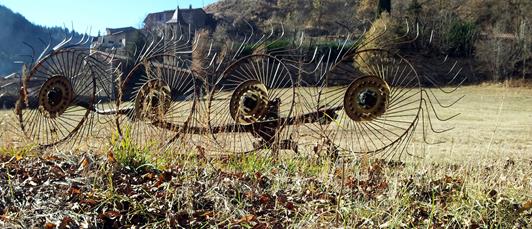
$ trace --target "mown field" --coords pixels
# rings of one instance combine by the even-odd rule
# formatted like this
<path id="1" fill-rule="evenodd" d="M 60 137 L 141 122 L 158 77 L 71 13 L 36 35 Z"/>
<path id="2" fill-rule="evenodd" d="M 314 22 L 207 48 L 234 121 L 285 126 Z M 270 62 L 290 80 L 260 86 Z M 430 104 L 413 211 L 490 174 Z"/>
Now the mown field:
<path id="1" fill-rule="evenodd" d="M 448 116 L 457 112 L 462 114 L 447 123 L 436 123 L 435 128 L 456 127 L 450 132 L 429 135 L 429 140 L 444 140 L 445 144 L 431 145 L 422 144 L 420 132 L 408 150 L 423 158 L 405 157 L 400 161 L 384 161 L 377 158 L 359 157 L 335 160 L 310 154 L 281 153 L 278 157 L 260 153 L 241 155 L 214 156 L 210 151 L 215 146 L 206 145 L 177 152 L 173 150 L 156 152 L 139 149 L 127 140 L 119 141 L 109 136 L 88 140 L 101 143 L 93 150 L 60 148 L 43 151 L 34 150 L 20 142 L 5 117 L 2 125 L 0 167 L 0 227 L 15 228 L 39 227 L 52 228 L 83 228 L 144 226 L 150 228 L 196 228 L 200 227 L 245 228 L 401 228 L 426 227 L 475 228 L 508 227 L 525 228 L 532 226 L 532 101 L 532 89 L 524 87 L 506 87 L 502 85 L 463 86 L 452 97 L 442 97 L 442 103 L 464 94 L 465 98 L 450 109 L 442 110 L 441 115 Z"/>

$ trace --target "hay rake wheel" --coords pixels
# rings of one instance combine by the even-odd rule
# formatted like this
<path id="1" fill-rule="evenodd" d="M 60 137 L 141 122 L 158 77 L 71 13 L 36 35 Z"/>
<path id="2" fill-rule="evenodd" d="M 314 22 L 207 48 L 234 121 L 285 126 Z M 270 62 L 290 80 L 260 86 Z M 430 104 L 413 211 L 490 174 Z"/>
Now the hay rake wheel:
<path id="1" fill-rule="evenodd" d="M 415 69 L 405 58 L 388 50 L 376 49 L 360 50 L 345 56 L 331 67 L 324 77 L 318 100 L 319 107 L 327 111 L 335 111 L 337 117 L 331 117 L 331 124 L 319 126 L 326 140 L 325 144 L 333 144 L 338 150 L 358 154 L 382 154 L 386 157 L 394 157 L 397 153 L 399 157 L 410 140 L 422 115 L 423 96 L 420 79 Z"/>
<path id="2" fill-rule="evenodd" d="M 145 58 L 135 65 L 120 84 L 120 98 L 116 102 L 115 123 L 120 136 L 128 138 L 139 147 L 162 147 L 181 137 L 185 132 L 195 106 L 195 80 L 193 75 L 188 69 L 182 68 L 181 60 L 177 56 L 165 54 L 157 54 Z"/>
<path id="3" fill-rule="evenodd" d="M 245 153 L 270 148 L 274 153 L 280 149 L 288 149 L 297 150 L 297 145 L 286 138 L 291 129 L 287 126 L 293 114 L 293 109 L 296 102 L 295 89 L 295 81 L 289 69 L 279 58 L 266 54 L 253 54 L 237 60 L 227 67 L 215 84 L 209 96 L 207 107 L 208 113 L 208 126 L 215 142 L 223 151 L 237 153 Z"/>
<path id="4" fill-rule="evenodd" d="M 41 147 L 48 147 L 57 145 L 80 134 L 85 134 L 84 128 L 90 117 L 91 111 L 95 101 L 96 86 L 90 63 L 87 56 L 83 50 L 72 48 L 67 48 L 54 51 L 39 60 L 24 79 L 20 91 L 20 97 L 15 110 L 21 128 L 26 137 Z"/>

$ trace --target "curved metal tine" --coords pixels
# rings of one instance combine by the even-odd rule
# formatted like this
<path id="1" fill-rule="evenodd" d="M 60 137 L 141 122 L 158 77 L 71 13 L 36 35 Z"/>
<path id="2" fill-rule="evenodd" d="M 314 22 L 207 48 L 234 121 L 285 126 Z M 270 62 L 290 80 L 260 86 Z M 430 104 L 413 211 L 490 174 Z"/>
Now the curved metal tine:
<path id="1" fill-rule="evenodd" d="M 217 72 L 220 71 L 220 70 L 223 65 L 225 61 L 226 56 L 231 55 L 227 53 L 234 48 L 234 42 L 232 41 L 230 41 L 230 45 L 225 45 L 222 49 L 222 53 L 216 58 L 215 62 L 217 62 L 217 63 L 216 67 L 215 65 L 213 71 Z"/>
<path id="2" fill-rule="evenodd" d="M 313 74 L 317 72 L 320 68 L 320 67 L 324 60 L 324 56 L 322 55 L 315 65 L 314 69 L 310 71 L 306 71 L 302 68 L 300 68 L 294 64 L 291 63 L 287 64 L 289 66 L 300 69 L 301 73 L 304 74 Z M 313 63 L 311 62 L 307 62 L 309 63 L 302 63 L 302 65 L 309 65 Z M 317 47 L 314 54 L 315 57 L 317 54 Z M 314 56 L 313 58 L 315 58 Z"/>
<path id="3" fill-rule="evenodd" d="M 353 47 L 352 46 L 348 47 L 347 44 L 350 40 L 351 36 L 351 34 L 347 34 L 347 36 L 338 50 L 340 55 L 337 55 L 334 61 L 333 62 L 335 63 L 342 59 Z M 311 59 L 307 62 L 303 62 L 303 65 L 311 64 L 312 63 L 316 60 L 318 49 L 317 45 L 314 49 L 314 52 Z M 316 66 L 320 65 L 324 60 L 324 56 L 322 55 L 316 64 Z M 332 48 L 329 47 L 329 58 L 325 59 L 329 61 L 325 61 L 327 62 L 331 62 L 330 59 L 330 53 L 332 52 Z M 305 74 L 310 74 L 315 72 L 318 68 L 317 66 L 313 71 L 308 72 L 304 71 Z M 301 46 L 303 42 L 303 34 L 302 36 L 298 47 L 302 47 Z M 346 50 L 345 52 L 343 51 Z"/>
<path id="4" fill-rule="evenodd" d="M 425 109 L 421 108 L 421 113 L 422 129 L 422 137 L 424 142 L 429 145 L 435 145 L 444 143 L 444 141 L 430 142 L 427 139 L 428 134 L 427 134 L 425 116 L 426 115 L 425 112 L 426 112 Z M 429 120 L 429 125 L 431 125 L 430 121 Z"/>
<path id="5" fill-rule="evenodd" d="M 301 50 L 297 48 L 290 48 L 290 46 L 286 46 L 288 47 L 282 47 L 275 49 L 269 50 L 269 54 L 281 59 L 288 65 L 290 64 L 293 65 L 304 65 L 312 63 L 312 61 L 314 61 L 315 56 L 312 56 L 311 61 L 306 60 L 302 61 L 307 57 Z"/>
<path id="6" fill-rule="evenodd" d="M 332 51 L 330 48 L 327 57 L 324 56 L 326 55 L 322 55 L 322 56 L 317 64 L 314 72 L 308 73 L 311 74 L 319 73 L 318 80 L 316 83 L 318 86 L 318 93 L 317 100 L 318 104 L 319 104 L 321 100 L 321 96 L 323 93 L 324 88 L 328 86 L 327 83 L 328 82 L 326 78 L 327 74 L 327 73 L 333 65 L 330 61 L 325 60 L 329 60 L 331 55 Z M 322 109 L 319 107 L 317 107 L 317 109 Z"/>
<path id="7" fill-rule="evenodd" d="M 194 38 L 191 43 L 191 53 L 195 53 L 194 52 L 197 48 L 199 44 L 198 44 L 201 38 L 201 34 L 196 30 L 194 32 L 195 35 Z"/>
<path id="8" fill-rule="evenodd" d="M 185 42 L 182 40 L 174 40 L 171 47 L 172 51 L 172 53 L 176 54 L 181 60 L 181 55 L 193 53 L 195 48 L 195 43 L 194 41 L 190 42 Z"/>
<path id="9" fill-rule="evenodd" d="M 214 64 L 218 55 L 218 53 L 213 51 L 213 41 L 211 41 L 208 52 L 206 58 L 210 57 L 210 59 L 209 64 L 203 69 L 205 70 L 209 69 L 214 66 Z"/>
<path id="10" fill-rule="evenodd" d="M 143 60 L 163 51 L 164 49 L 163 43 L 164 45 L 164 43 L 162 39 L 156 39 L 158 40 L 154 40 L 147 46 L 142 51 L 141 49 L 135 61 L 135 63 L 139 63 L 143 61 Z"/>
<path id="11" fill-rule="evenodd" d="M 350 52 L 357 49 L 362 46 L 360 45 L 363 40 L 364 40 L 364 36 L 363 35 L 366 34 L 368 32 L 367 28 L 364 28 L 364 29 L 361 34 L 363 34 L 361 35 L 363 36 L 358 36 L 356 40 L 353 40 L 354 45 L 353 45 L 349 51 Z M 349 33 L 352 37 L 356 37 L 355 34 L 355 32 L 351 32 L 353 33 Z"/>
<path id="12" fill-rule="evenodd" d="M 361 49 L 378 39 L 385 34 L 387 30 L 387 26 L 385 24 L 383 30 L 379 32 L 376 28 L 373 27 L 373 22 L 371 22 L 370 25 L 370 30 L 364 32 L 363 35 L 357 40 L 362 43 L 357 45 L 357 49 Z M 372 34 L 372 36 L 368 37 L 364 37 L 369 33 L 370 34 Z"/>
<path id="13" fill-rule="evenodd" d="M 31 63 L 33 64 L 35 61 L 35 54 L 36 56 L 35 48 L 33 46 L 26 42 L 23 42 L 23 44 L 31 49 Z"/>
<path id="14" fill-rule="evenodd" d="M 404 19 L 406 20 L 406 25 L 407 29 L 405 33 L 402 35 L 389 41 L 385 41 L 388 43 L 385 43 L 381 44 L 381 47 L 383 47 L 401 44 L 405 43 L 409 43 L 417 39 L 418 34 L 417 36 L 416 34 L 416 38 L 412 40 L 412 41 L 404 41 L 404 38 L 408 36 L 410 29 L 410 27 L 408 23 L 408 19 Z M 363 47 L 368 44 L 369 44 L 380 37 L 380 36 L 384 36 L 388 29 L 388 27 L 385 23 L 384 25 L 384 29 L 380 34 L 376 34 L 376 36 L 371 40 L 360 46 Z"/>
<path id="15" fill-rule="evenodd" d="M 88 148 L 98 147 L 104 144 L 99 144 L 92 139 L 88 139 L 89 136 L 100 141 L 103 139 L 107 139 L 109 137 L 105 134 L 101 133 L 107 129 L 105 128 L 96 128 L 99 131 L 94 131 L 96 124 L 95 123 L 94 113 L 89 116 L 84 125 L 80 131 L 78 141 L 79 139 L 78 144 L 80 144 L 84 141 L 86 143 Z"/>
<path id="16" fill-rule="evenodd" d="M 384 159 L 387 160 L 392 160 L 398 153 L 398 159 L 402 158 L 402 155 L 408 146 L 411 141 L 415 131 L 417 125 L 418 119 L 416 119 L 412 129 L 407 133 L 407 135 L 402 138 L 392 146 L 385 149 L 380 153 L 377 154 L 384 155 Z M 398 150 L 401 146 L 401 150 L 398 151 Z"/>
<path id="17" fill-rule="evenodd" d="M 454 75 L 450 80 L 445 83 L 446 85 L 453 84 L 456 79 L 457 79 L 460 74 L 462 70 L 462 68 L 458 68 L 458 70 L 456 70 L 456 73 L 453 73 L 453 72 L 458 65 L 458 61 L 455 61 L 454 63 L 447 73 L 447 75 L 454 74 Z M 447 62 L 448 58 L 448 56 L 445 56 L 444 60 L 442 61 L 441 65 L 443 65 Z M 459 86 L 463 84 L 466 78 L 465 76 L 459 84 Z M 435 81 L 434 79 L 431 80 Z"/>
<path id="18" fill-rule="evenodd" d="M 204 69 L 204 70 L 213 69 L 211 68 L 216 68 L 215 62 L 216 62 L 218 56 L 218 52 L 217 54 L 216 52 L 210 60 L 208 64 Z"/>
<path id="19" fill-rule="evenodd" d="M 155 40 L 154 44 L 150 49 L 146 50 L 146 55 L 143 57 L 147 57 L 155 55 L 168 51 L 168 45 L 165 45 L 165 42 L 163 38 L 160 38 Z M 172 45 L 172 43 L 169 43 L 169 45 Z"/>
<path id="20" fill-rule="evenodd" d="M 202 40 L 202 35 L 200 31 L 195 31 L 195 35 L 196 34 L 193 42 L 192 43 L 192 47 L 190 53 L 194 53 L 197 49 L 200 44 L 201 38 Z M 206 55 L 209 56 L 212 48 L 212 42 L 209 48 L 209 53 Z"/>
<path id="21" fill-rule="evenodd" d="M 73 46 L 82 46 L 88 44 L 88 41 L 89 43 L 91 37 L 87 35 L 87 31 L 90 35 L 90 33 L 92 29 L 93 28 L 89 27 L 85 29 L 85 33 L 83 34 L 82 35 L 82 36 L 79 41 L 73 44 Z M 74 31 L 74 29 L 71 30 Z"/>
<path id="22" fill-rule="evenodd" d="M 261 34 L 263 35 L 252 45 L 253 48 L 257 47 L 261 45 L 271 38 L 273 36 L 274 32 L 274 29 L 272 24 L 271 26 L 271 30 L 269 35 L 267 37 L 265 34 Z"/>
<path id="23" fill-rule="evenodd" d="M 73 36 L 72 34 L 69 38 L 64 40 L 55 46 L 53 48 L 54 51 L 56 51 L 62 48 L 72 41 L 73 37 Z"/>
<path id="24" fill-rule="evenodd" d="M 242 45 L 237 50 L 234 55 L 232 59 L 232 60 L 236 60 L 242 53 L 244 50 L 245 45 L 249 44 L 251 40 L 252 40 L 255 35 L 255 32 L 253 26 L 246 20 L 243 21 L 248 25 L 248 26 L 251 30 L 251 32 L 249 35 L 245 35 L 244 41 L 240 44 Z"/>
<path id="25" fill-rule="evenodd" d="M 201 66 L 202 70 L 206 70 L 205 71 L 212 68 L 214 65 L 214 63 L 218 54 L 218 53 L 213 51 L 213 41 L 211 41 L 209 45 L 208 51 L 207 53 L 204 57 L 204 59 L 209 59 L 208 63 L 207 61 L 208 64 L 204 66 Z"/>
<path id="26" fill-rule="evenodd" d="M 295 61 L 288 61 L 287 64 L 295 68 L 297 68 L 296 64 L 307 65 L 314 64 L 315 68 L 311 71 L 306 71 L 302 69 L 301 68 L 302 73 L 307 74 L 312 74 L 317 71 L 321 62 L 323 61 L 324 56 L 322 55 L 321 54 L 320 58 L 317 63 L 314 63 L 318 55 L 318 48 L 317 45 L 314 49 L 312 56 L 310 60 L 301 62 L 301 58 L 297 58 L 299 59 Z M 303 44 L 305 35 L 303 32 L 300 37 L 299 42 L 297 46 L 292 49 L 294 50 L 300 50 Z M 301 57 L 305 57 L 307 55 L 303 54 L 302 53 Z"/>
<path id="27" fill-rule="evenodd" d="M 433 86 L 437 88 L 442 92 L 446 94 L 450 94 L 458 90 L 459 87 L 465 83 L 466 79 L 467 78 L 463 78 L 461 82 L 454 88 L 450 90 L 446 90 L 440 87 L 438 83 L 430 76 L 429 75 L 425 75 L 424 78 L 428 80 Z"/>
<path id="28" fill-rule="evenodd" d="M 305 35 L 304 32 L 302 32 L 299 39 L 297 45 L 291 50 L 301 50 L 302 46 L 303 46 L 304 40 Z M 311 59 L 305 62 L 302 62 L 303 65 L 309 64 L 313 62 L 314 62 L 317 52 L 318 48 L 316 47 L 315 46 L 314 53 Z M 304 54 L 300 55 L 304 57 L 306 55 Z M 298 61 L 300 61 L 299 59 Z"/>
<path id="29" fill-rule="evenodd" d="M 136 56 L 135 62 L 139 62 L 140 60 L 144 58 L 145 52 L 148 52 L 145 50 L 149 50 L 156 45 L 156 40 L 152 40 L 149 44 L 144 44 L 144 47 L 143 48 L 137 57 Z"/>
<path id="30" fill-rule="evenodd" d="M 295 36 L 294 37 L 289 39 L 291 44 L 294 44 L 291 46 L 289 46 L 289 49 L 285 51 L 292 52 L 298 52 L 302 53 L 301 48 L 303 45 L 304 40 L 305 36 L 304 32 L 301 32 L 301 34 L 299 37 Z M 284 36 L 284 27 L 281 36 Z"/>
<path id="31" fill-rule="evenodd" d="M 4 117 L 4 122 L 7 118 L 8 120 L 9 121 L 5 122 L 8 128 L 7 127 L 8 132 L 14 136 L 19 139 L 27 139 L 25 135 L 21 129 L 20 123 L 19 123 L 17 118 L 15 117 L 18 115 L 17 112 L 16 107 L 11 114 L 5 114 Z"/>
<path id="32" fill-rule="evenodd" d="M 347 44 L 347 43 L 349 39 L 349 34 L 347 38 L 344 42 L 341 47 L 339 51 L 339 54 L 334 61 L 334 63 L 337 63 L 340 59 L 341 61 L 340 57 L 342 56 L 343 57 L 346 55 L 342 55 L 344 49 Z"/>
<path id="33" fill-rule="evenodd" d="M 280 23 L 281 27 L 281 34 L 277 36 L 274 40 L 270 42 L 270 45 L 273 44 L 277 43 L 279 41 L 283 38 L 285 33 L 284 26 L 282 23 Z M 277 49 L 274 49 L 270 50 L 270 53 L 279 53 L 288 52 L 288 50 L 283 50 L 283 48 L 281 47 Z M 269 40 L 273 35 L 273 29 L 272 27 L 272 32 L 268 38 Z"/>
<path id="34" fill-rule="evenodd" d="M 81 45 L 87 45 L 91 40 L 91 36 L 86 35 L 89 34 L 92 32 L 92 27 L 89 27 L 88 31 L 89 30 L 87 34 L 87 30 L 85 34 L 84 34 L 86 38 L 86 39 L 84 43 Z"/>
<path id="35" fill-rule="evenodd" d="M 143 58 L 151 57 L 151 56 L 160 54 L 161 53 L 165 53 L 163 52 L 167 51 L 167 46 L 166 48 L 165 43 L 163 39 L 158 39 L 154 44 L 154 46 L 150 49 L 146 50 L 146 55 L 143 56 Z"/>
<path id="36" fill-rule="evenodd" d="M 401 158 L 403 153 L 407 152 L 407 155 L 420 159 L 421 159 L 421 157 L 411 154 L 408 151 L 408 147 L 409 147 L 411 142 L 412 142 L 416 132 L 417 132 L 417 128 L 419 123 L 419 117 L 415 120 L 415 124 L 414 124 L 412 129 L 409 135 L 406 139 L 404 145 L 405 143 L 405 146 L 401 152 L 401 153 L 399 156 L 399 158 Z"/>
<path id="37" fill-rule="evenodd" d="M 50 41 L 46 43 L 47 42 L 45 42 L 41 39 L 39 37 L 39 41 L 45 45 L 46 45 L 45 47 L 40 54 L 39 57 L 36 58 L 35 61 L 38 61 L 42 59 L 47 54 L 51 47 L 51 39 L 50 37 Z"/>
<path id="38" fill-rule="evenodd" d="M 426 110 L 425 111 L 427 115 L 431 129 L 434 133 L 443 133 L 451 130 L 455 128 L 454 127 L 442 130 L 435 130 L 437 129 L 433 128 L 433 124 L 431 119 L 430 116 L 430 110 L 426 100 L 424 99 L 421 100 L 425 103 Z M 435 115 L 438 120 L 438 121 L 445 122 L 460 115 L 460 113 L 458 113 L 446 119 L 440 119 L 438 116 L 436 111 L 432 105 L 431 103 L 432 111 L 432 113 Z"/>
<path id="39" fill-rule="evenodd" d="M 207 56 L 208 57 L 212 56 L 210 55 L 215 55 L 216 53 L 213 54 L 213 45 L 214 41 L 212 40 L 211 40 L 208 51 Z"/>
<path id="40" fill-rule="evenodd" d="M 326 58 L 327 61 L 323 62 L 326 64 L 323 69 L 322 74 L 322 76 L 326 76 L 328 72 L 332 69 L 337 62 L 333 61 L 331 61 L 332 52 L 332 48 L 328 48 L 329 51 Z M 341 53 L 340 52 L 339 56 L 344 56 Z M 339 59 L 338 56 L 333 58 L 338 59 Z M 342 58 L 340 60 L 344 58 L 342 57 Z M 326 80 L 325 77 L 324 80 Z"/>
<path id="41" fill-rule="evenodd" d="M 451 102 L 450 104 L 446 105 L 442 104 L 438 97 L 432 90 L 428 89 L 422 89 L 422 93 L 426 93 L 424 94 L 428 97 L 430 97 L 431 94 L 433 96 L 436 101 L 439 107 L 446 109 L 451 107 L 460 101 L 466 96 L 464 95 L 460 96 L 459 98 Z M 429 91 L 430 93 L 430 95 L 429 96 Z"/>
<path id="42" fill-rule="evenodd" d="M 230 60 L 235 60 L 239 58 L 239 57 L 242 53 L 244 51 L 244 47 L 250 42 L 254 34 L 253 28 L 252 31 L 251 35 L 246 35 L 244 38 L 244 40 L 234 54 L 232 59 Z"/>
<path id="43" fill-rule="evenodd" d="M 431 108 L 436 117 L 439 121 L 444 122 L 448 121 L 460 115 L 460 113 L 455 114 L 450 117 L 444 119 L 439 117 L 437 111 L 431 101 L 430 97 L 427 97 L 429 103 Z M 426 108 L 428 109 L 429 107 L 427 103 L 427 100 L 423 98 L 422 100 L 425 104 Z"/>
<path id="44" fill-rule="evenodd" d="M 187 45 L 191 43 L 192 41 L 192 31 L 190 23 L 188 26 L 188 35 L 186 43 Z"/>
<path id="45" fill-rule="evenodd" d="M 400 158 L 401 156 L 401 155 L 405 153 L 409 156 L 419 160 L 424 158 L 421 156 L 415 155 L 409 151 L 410 146 L 409 148 L 408 146 L 404 148 L 404 149 L 401 153 Z M 412 133 L 411 136 L 409 136 L 408 144 L 412 142 L 414 134 L 417 130 L 417 124 L 414 128 Z M 422 146 L 425 147 L 425 146 L 426 145 Z"/>
<path id="46" fill-rule="evenodd" d="M 458 71 L 453 77 L 447 84 L 451 84 L 455 82 L 454 81 L 460 74 L 462 70 L 462 69 L 461 67 Z M 457 85 L 457 87 L 459 87 L 463 85 L 467 79 L 467 78 L 465 75 L 462 79 L 462 81 L 460 81 Z"/>
<path id="47" fill-rule="evenodd" d="M 282 39 L 285 35 L 285 30 L 284 25 L 281 21 L 280 23 L 281 29 L 281 34 L 277 36 L 277 38 L 273 41 L 271 42 L 274 43 Z"/>
<path id="48" fill-rule="evenodd" d="M 240 45 L 239 47 L 235 52 L 232 58 L 231 59 L 231 60 L 235 60 L 241 53 L 244 49 L 244 47 L 246 44 L 248 40 L 248 37 L 246 36 L 245 35 L 244 40 Z"/>
<path id="49" fill-rule="evenodd" d="M 330 61 L 322 61 L 324 62 L 320 62 L 320 70 L 317 85 L 319 85 L 317 101 L 317 104 L 320 104 L 322 100 L 322 96 L 325 88 L 329 86 L 328 83 L 328 78 L 327 80 L 328 73 L 334 65 L 335 64 Z M 332 49 L 329 48 L 329 51 L 326 60 L 330 60 L 331 59 Z M 321 109 L 319 106 L 317 109 Z"/>
<path id="50" fill-rule="evenodd" d="M 105 56 L 103 60 L 100 60 L 95 57 L 90 57 L 92 61 L 91 66 L 93 69 L 95 74 L 97 74 L 96 81 L 96 97 L 102 96 L 106 98 L 105 102 L 111 102 L 112 100 L 113 81 L 115 81 L 114 76 L 117 75 L 117 71 L 120 71 L 116 68 L 106 68 L 106 66 L 111 66 L 105 64 L 108 63 L 114 58 L 110 56 Z M 100 99 L 94 104 L 98 104 L 93 107 L 93 112 L 97 113 L 97 120 L 99 124 L 105 124 L 109 122 L 109 120 L 102 122 L 101 119 L 103 119 L 103 115 L 112 109 L 112 105 L 107 105 L 107 107 L 102 110 L 98 110 L 101 109 L 97 106 L 103 103 L 102 99 Z"/>
<path id="51" fill-rule="evenodd" d="M 384 46 L 390 46 L 395 45 L 406 44 L 411 43 L 418 39 L 420 34 L 419 28 L 419 24 L 416 24 L 415 26 L 416 30 L 416 34 L 413 38 L 408 40 L 403 40 L 406 38 L 408 38 L 408 36 L 410 33 L 410 25 L 407 18 L 405 20 L 406 27 L 407 29 L 405 33 L 399 37 L 395 39 L 391 40 L 389 44 L 385 44 Z"/>

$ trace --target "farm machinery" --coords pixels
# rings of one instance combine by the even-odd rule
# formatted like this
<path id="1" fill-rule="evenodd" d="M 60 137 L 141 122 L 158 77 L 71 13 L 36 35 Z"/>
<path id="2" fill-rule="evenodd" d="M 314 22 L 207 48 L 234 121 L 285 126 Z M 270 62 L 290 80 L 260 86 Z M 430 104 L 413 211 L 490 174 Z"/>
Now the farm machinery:
<path id="1" fill-rule="evenodd" d="M 90 136 L 100 136 L 116 133 L 142 147 L 164 148 L 173 145 L 213 146 L 207 150 L 232 153 L 246 153 L 256 151 L 266 151 L 275 154 L 283 150 L 325 152 L 337 154 L 380 154 L 386 157 L 401 157 L 420 128 L 424 141 L 429 131 L 440 133 L 448 130 L 437 130 L 432 125 L 435 120 L 444 122 L 454 117 L 441 118 L 437 109 L 450 107 L 458 101 L 442 105 L 436 92 L 446 95 L 455 91 L 442 89 L 435 79 L 418 73 L 415 65 L 392 48 L 369 46 L 370 40 L 379 39 L 385 32 L 362 35 L 357 39 L 346 38 L 330 49 L 314 47 L 301 35 L 279 48 L 275 45 L 287 40 L 272 29 L 272 33 L 260 36 L 251 34 L 239 41 L 217 44 L 204 33 L 198 32 L 193 39 L 181 36 L 153 38 L 129 58 L 120 58 L 116 54 L 86 49 L 86 39 L 76 43 L 68 40 L 43 52 L 24 75 L 20 87 L 20 96 L 15 109 L 20 129 L 26 138 L 43 148 L 84 142 Z M 453 65 L 449 72 L 452 84 L 459 85 L 459 69 Z M 416 40 L 415 31 L 406 31 L 402 43 Z M 105 134 L 104 128 L 112 129 Z"/>

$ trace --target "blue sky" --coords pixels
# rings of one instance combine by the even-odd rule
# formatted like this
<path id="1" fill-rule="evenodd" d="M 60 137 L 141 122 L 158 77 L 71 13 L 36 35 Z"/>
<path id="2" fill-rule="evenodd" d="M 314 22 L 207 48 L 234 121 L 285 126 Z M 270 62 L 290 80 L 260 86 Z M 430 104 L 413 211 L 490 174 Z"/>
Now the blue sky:
<path id="1" fill-rule="evenodd" d="M 70 29 L 73 25 L 75 30 L 82 33 L 91 31 L 90 34 L 97 36 L 99 29 L 103 35 L 107 27 L 113 28 L 131 26 L 138 28 L 141 27 L 144 17 L 149 13 L 167 10 L 171 9 L 175 9 L 178 4 L 180 8 L 188 8 L 191 3 L 193 7 L 202 7 L 217 1 L 215 0 L 76 0 L 0 0 L 0 4 L 10 8 L 11 10 L 24 16 L 33 23 L 50 27 L 55 26 L 67 27 Z"/>

